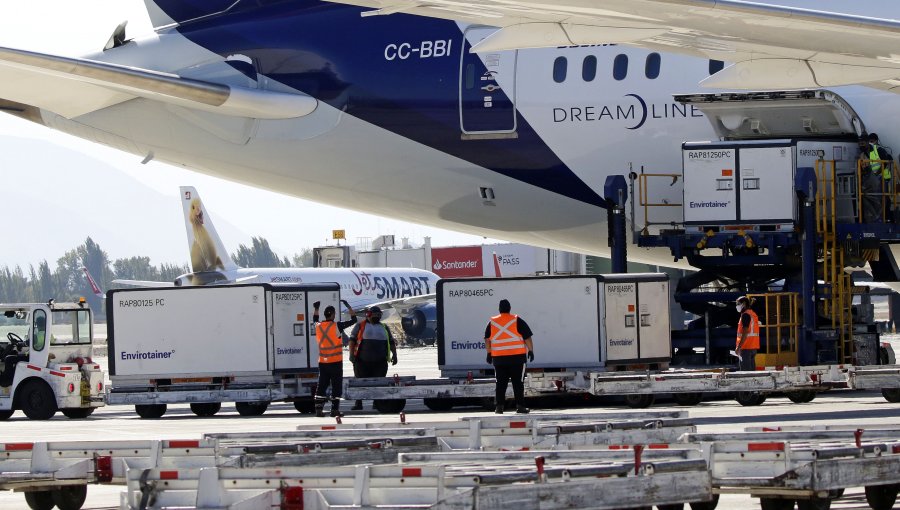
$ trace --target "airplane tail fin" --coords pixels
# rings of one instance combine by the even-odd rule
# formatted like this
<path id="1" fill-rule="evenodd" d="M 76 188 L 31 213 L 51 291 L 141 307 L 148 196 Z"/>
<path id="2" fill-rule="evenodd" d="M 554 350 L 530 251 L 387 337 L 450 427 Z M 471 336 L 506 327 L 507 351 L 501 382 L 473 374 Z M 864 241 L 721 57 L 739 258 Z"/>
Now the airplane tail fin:
<path id="1" fill-rule="evenodd" d="M 238 269 L 237 264 L 233 261 L 225 248 L 212 223 L 211 219 L 196 190 L 192 187 L 182 186 L 180 192 L 183 207 L 188 244 L 191 258 L 191 270 L 195 272 L 216 271 L 222 270 L 230 271 Z"/>
<path id="2" fill-rule="evenodd" d="M 149 15 L 154 28 L 157 28 L 174 24 L 181 24 L 202 17 L 223 12 L 236 3 L 235 0 L 144 0 Z"/>
<path id="3" fill-rule="evenodd" d="M 98 297 L 102 299 L 105 298 L 105 294 L 102 291 L 99 286 L 95 281 L 86 266 L 82 266 L 82 270 L 84 273 L 93 293 Z"/>

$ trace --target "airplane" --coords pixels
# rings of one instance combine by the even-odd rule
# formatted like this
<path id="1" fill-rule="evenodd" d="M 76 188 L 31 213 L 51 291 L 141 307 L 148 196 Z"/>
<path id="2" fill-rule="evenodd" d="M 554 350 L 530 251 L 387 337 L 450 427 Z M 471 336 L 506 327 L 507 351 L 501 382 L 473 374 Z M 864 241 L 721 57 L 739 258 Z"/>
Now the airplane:
<path id="1" fill-rule="evenodd" d="M 101 289 L 92 276 L 86 266 L 82 266 L 81 268 L 85 275 L 85 276 L 94 295 L 101 299 L 105 299 L 105 293 Z"/>
<path id="2" fill-rule="evenodd" d="M 843 14 L 818 11 L 819 0 L 790 0 L 792 7 L 727 0 L 504 0 L 331 0 L 145 0 L 155 33 L 130 40 L 124 24 L 116 28 L 103 50 L 78 59 L 0 47 L 0 110 L 55 129 L 133 153 L 146 161 L 157 160 L 314 201 L 458 231 L 581 253 L 607 255 L 605 177 L 639 169 L 679 173 L 681 141 L 712 139 L 715 135 L 701 111 L 673 101 L 672 93 L 698 90 L 768 89 L 831 88 L 847 100 L 885 144 L 899 148 L 897 88 L 900 84 L 900 58 L 891 52 L 900 38 L 900 22 L 860 14 L 899 18 L 900 4 L 890 0 L 837 3 Z M 672 265 L 666 250 L 630 249 L 633 261 Z M 678 182 L 660 200 L 680 201 L 682 191 Z"/>
<path id="3" fill-rule="evenodd" d="M 189 252 L 191 256 L 191 272 L 180 276 L 171 282 L 116 279 L 113 284 L 150 287 L 261 283 L 290 284 L 332 282 L 340 284 L 342 298 L 356 310 L 410 298 L 433 295 L 439 277 L 432 272 L 411 268 L 243 268 L 235 263 L 226 250 L 198 193 L 193 187 L 180 187 L 180 194 L 184 213 Z M 409 312 L 416 308 L 410 305 Z"/>

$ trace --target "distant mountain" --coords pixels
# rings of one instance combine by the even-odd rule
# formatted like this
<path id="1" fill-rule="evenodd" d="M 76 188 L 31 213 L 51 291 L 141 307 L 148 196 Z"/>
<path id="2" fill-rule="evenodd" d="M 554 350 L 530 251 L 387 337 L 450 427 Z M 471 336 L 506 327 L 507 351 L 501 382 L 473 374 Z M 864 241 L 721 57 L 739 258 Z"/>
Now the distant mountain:
<path id="1" fill-rule="evenodd" d="M 83 153 L 42 140 L 3 136 L 0 141 L 0 267 L 20 265 L 27 271 L 28 265 L 47 259 L 52 269 L 65 251 L 80 245 L 89 235 L 107 252 L 111 260 L 134 256 L 150 256 L 152 264 L 169 263 L 186 263 L 188 259 L 184 225 L 177 189 L 173 188 L 171 195 L 161 194 L 113 166 Z M 216 225 L 223 237 L 234 239 L 249 239 L 250 235 L 241 232 L 231 224 L 217 217 Z"/>

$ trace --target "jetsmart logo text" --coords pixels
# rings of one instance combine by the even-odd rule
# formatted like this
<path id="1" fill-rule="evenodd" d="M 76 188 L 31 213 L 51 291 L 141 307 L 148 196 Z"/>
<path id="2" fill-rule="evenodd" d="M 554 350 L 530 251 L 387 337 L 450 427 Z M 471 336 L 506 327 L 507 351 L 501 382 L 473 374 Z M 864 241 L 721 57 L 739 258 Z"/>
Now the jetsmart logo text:
<path id="1" fill-rule="evenodd" d="M 139 351 L 128 353 L 130 352 L 121 352 L 121 360 L 145 360 L 170 359 L 175 353 L 174 349 L 170 351 L 155 351 L 143 352 Z"/>

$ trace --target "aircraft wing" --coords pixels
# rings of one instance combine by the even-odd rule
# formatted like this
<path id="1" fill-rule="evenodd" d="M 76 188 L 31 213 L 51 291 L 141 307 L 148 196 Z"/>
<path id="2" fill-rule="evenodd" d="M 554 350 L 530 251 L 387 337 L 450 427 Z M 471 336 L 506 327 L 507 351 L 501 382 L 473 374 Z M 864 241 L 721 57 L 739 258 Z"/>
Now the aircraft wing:
<path id="1" fill-rule="evenodd" d="M 362 16 L 404 13 L 499 27 L 498 31 L 474 46 L 474 53 L 530 48 L 618 43 L 730 62 L 730 66 L 703 81 L 702 86 L 739 89 L 793 89 L 865 84 L 900 93 L 900 54 L 892 53 L 900 44 L 900 21 L 760 4 L 734 0 L 526 0 L 328 0 L 333 2 L 373 8 Z"/>
<path id="2" fill-rule="evenodd" d="M 54 112 L 67 118 L 73 118 L 139 97 L 162 102 L 226 115 L 266 119 L 283 119 L 303 116 L 315 111 L 317 99 L 304 95 L 237 87 L 181 77 L 177 75 L 78 58 L 64 57 L 0 47 L 0 109 L 16 109 L 9 102 L 36 107 Z"/>

